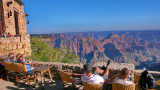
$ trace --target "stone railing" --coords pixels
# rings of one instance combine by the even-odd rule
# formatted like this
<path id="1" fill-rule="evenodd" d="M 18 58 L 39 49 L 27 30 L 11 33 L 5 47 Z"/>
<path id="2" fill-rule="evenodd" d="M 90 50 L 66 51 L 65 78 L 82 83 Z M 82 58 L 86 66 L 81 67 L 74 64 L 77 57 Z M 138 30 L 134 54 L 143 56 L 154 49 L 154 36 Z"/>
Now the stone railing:
<path id="1" fill-rule="evenodd" d="M 0 37 L 0 44 L 4 44 L 15 43 L 20 42 L 20 36 L 15 36 L 13 37 Z"/>
<path id="2" fill-rule="evenodd" d="M 59 78 L 59 76 L 58 72 L 55 71 L 60 70 L 70 70 L 74 73 L 77 73 L 82 74 L 83 72 L 83 64 L 70 64 L 55 62 L 54 63 L 48 62 L 34 62 L 32 63 L 37 63 L 39 65 L 46 65 L 53 66 L 51 72 L 53 72 L 55 74 L 54 77 L 55 78 Z M 131 72 L 131 76 L 132 80 L 134 80 L 133 77 L 134 79 L 134 74 L 135 66 L 133 64 L 121 63 L 111 63 L 109 67 L 110 67 L 110 73 L 109 78 L 119 73 L 121 70 L 122 69 L 125 67 L 127 67 Z M 93 67 L 97 67 L 98 65 L 97 66 L 93 66 Z"/>

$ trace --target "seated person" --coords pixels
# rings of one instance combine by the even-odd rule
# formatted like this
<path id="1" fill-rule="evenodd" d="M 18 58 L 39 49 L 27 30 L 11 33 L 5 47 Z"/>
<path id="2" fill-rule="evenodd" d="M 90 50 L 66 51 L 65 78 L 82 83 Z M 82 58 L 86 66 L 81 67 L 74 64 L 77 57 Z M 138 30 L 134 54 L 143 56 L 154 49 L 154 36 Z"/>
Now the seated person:
<path id="1" fill-rule="evenodd" d="M 113 76 L 111 80 L 113 84 L 114 83 L 127 84 L 133 84 L 133 82 L 129 81 L 128 78 L 130 74 L 130 70 L 129 72 L 128 68 L 123 68 L 121 71 L 121 73 L 114 76 L 114 78 Z"/>
<path id="2" fill-rule="evenodd" d="M 10 37 L 14 36 L 9 32 L 8 31 L 8 36 Z"/>
<path id="3" fill-rule="evenodd" d="M 14 53 L 9 53 L 8 56 L 8 60 L 6 61 L 11 62 L 15 62 L 14 59 Z"/>
<path id="4" fill-rule="evenodd" d="M 17 59 L 17 63 L 29 63 L 25 61 L 25 55 L 23 54 L 24 55 L 21 54 L 17 54 L 16 59 Z M 27 69 L 27 72 L 33 70 L 31 69 L 35 69 L 28 64 L 25 64 Z"/>
<path id="5" fill-rule="evenodd" d="M 4 37 L 8 37 L 8 36 L 4 30 L 3 29 L 2 36 Z"/>
<path id="6" fill-rule="evenodd" d="M 109 70 L 109 66 L 108 66 L 110 63 L 110 59 L 107 64 L 107 66 L 105 70 L 104 71 L 98 68 L 95 68 L 97 69 L 95 70 L 101 74 L 103 74 L 103 76 L 96 75 L 92 73 L 92 66 L 90 64 L 86 64 L 83 66 L 84 70 L 84 74 L 81 76 L 81 80 L 84 82 L 96 84 L 103 84 L 107 79 L 108 81 Z"/>

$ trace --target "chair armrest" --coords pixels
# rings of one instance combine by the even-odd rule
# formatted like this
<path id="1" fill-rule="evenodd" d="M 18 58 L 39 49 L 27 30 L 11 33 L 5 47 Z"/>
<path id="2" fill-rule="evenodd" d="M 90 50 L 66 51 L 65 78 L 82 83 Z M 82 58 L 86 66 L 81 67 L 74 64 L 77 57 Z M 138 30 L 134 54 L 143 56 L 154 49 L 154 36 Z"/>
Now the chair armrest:
<path id="1" fill-rule="evenodd" d="M 72 75 L 77 76 L 82 76 L 82 74 L 74 73 L 72 73 Z"/>
<path id="2" fill-rule="evenodd" d="M 72 71 L 70 70 L 61 70 L 59 71 L 66 72 L 72 73 Z"/>
<path id="3" fill-rule="evenodd" d="M 77 78 L 81 78 L 82 74 L 74 73 L 72 73 L 72 76 Z"/>

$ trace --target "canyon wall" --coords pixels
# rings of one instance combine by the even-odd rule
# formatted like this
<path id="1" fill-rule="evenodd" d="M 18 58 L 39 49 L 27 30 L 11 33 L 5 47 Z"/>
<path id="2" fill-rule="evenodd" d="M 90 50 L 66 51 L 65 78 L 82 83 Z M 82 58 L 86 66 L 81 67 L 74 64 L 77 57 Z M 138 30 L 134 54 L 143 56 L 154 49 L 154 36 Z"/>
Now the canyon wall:
<path id="1" fill-rule="evenodd" d="M 51 34 L 35 35 L 31 35 L 31 37 L 36 37 L 40 38 L 50 44 L 50 46 L 54 48 L 58 47 L 59 48 L 63 48 L 65 47 L 70 48 L 71 51 L 79 56 L 81 62 L 84 63 L 89 63 L 94 64 L 98 62 L 108 62 L 106 61 L 110 59 L 114 62 L 123 63 L 133 63 L 138 69 L 146 67 L 149 67 L 155 64 L 160 62 L 160 36 L 159 38 L 160 31 L 156 30 L 158 31 L 130 31 L 123 32 L 125 31 L 119 32 L 99 32 L 94 32 L 74 33 L 69 33 Z"/>

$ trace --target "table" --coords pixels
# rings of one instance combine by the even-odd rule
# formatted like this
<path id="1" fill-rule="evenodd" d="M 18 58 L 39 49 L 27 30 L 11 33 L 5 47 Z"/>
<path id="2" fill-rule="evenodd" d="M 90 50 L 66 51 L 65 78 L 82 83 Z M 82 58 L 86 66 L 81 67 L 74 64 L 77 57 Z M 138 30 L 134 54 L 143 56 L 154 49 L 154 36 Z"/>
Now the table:
<path id="1" fill-rule="evenodd" d="M 46 73 L 48 71 L 50 78 L 51 82 L 53 82 L 52 77 L 50 72 L 50 68 L 53 66 L 44 66 L 46 65 L 38 67 L 37 67 L 31 71 L 34 71 L 35 78 L 34 79 L 34 85 L 36 85 L 37 73 L 40 73 L 41 77 L 42 87 L 43 90 L 44 88 L 44 81 L 45 81 L 44 77 L 44 73 Z"/>

